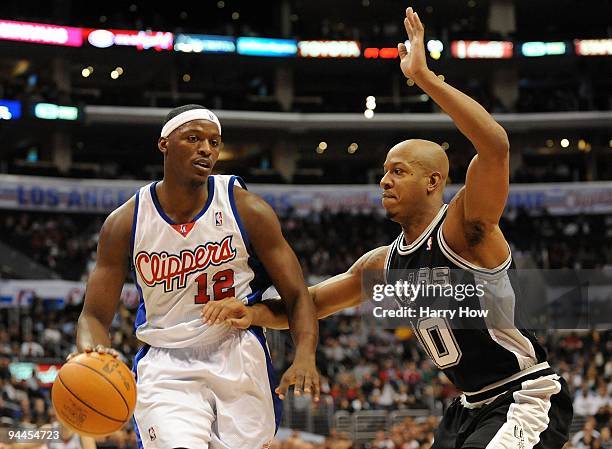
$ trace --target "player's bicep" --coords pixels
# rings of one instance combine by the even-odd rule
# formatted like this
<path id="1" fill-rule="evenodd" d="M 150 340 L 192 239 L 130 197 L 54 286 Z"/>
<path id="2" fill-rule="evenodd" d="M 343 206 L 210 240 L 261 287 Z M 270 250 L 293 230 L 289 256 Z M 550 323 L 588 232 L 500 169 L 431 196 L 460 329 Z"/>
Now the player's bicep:
<path id="1" fill-rule="evenodd" d="M 507 200 L 509 188 L 509 152 L 499 152 L 494 155 L 476 155 L 472 160 L 467 171 L 465 186 L 464 205 L 464 223 L 478 223 L 483 226 L 496 226 L 499 222 Z"/>
<path id="2" fill-rule="evenodd" d="M 283 236 L 278 218 L 272 208 L 262 199 L 242 189 L 236 189 L 235 191 L 239 213 L 244 224 L 251 244 L 258 258 L 262 263 L 278 292 L 287 301 L 296 299 L 305 288 L 302 270 L 296 255 Z"/>

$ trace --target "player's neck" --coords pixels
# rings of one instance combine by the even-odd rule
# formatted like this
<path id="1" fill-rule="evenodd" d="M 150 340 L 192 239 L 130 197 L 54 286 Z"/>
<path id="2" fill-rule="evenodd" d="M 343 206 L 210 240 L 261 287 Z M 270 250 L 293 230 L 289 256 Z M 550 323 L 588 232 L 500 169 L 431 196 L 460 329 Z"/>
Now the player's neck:
<path id="1" fill-rule="evenodd" d="M 406 244 L 410 245 L 413 242 L 420 236 L 431 223 L 439 212 L 443 204 L 433 204 L 412 214 L 409 219 L 401 224 Z"/>
<path id="2" fill-rule="evenodd" d="M 208 181 L 199 186 L 195 186 L 182 183 L 170 182 L 163 180 L 156 185 L 156 191 L 158 199 L 164 212 L 176 223 L 186 223 L 192 220 L 202 209 L 208 197 Z"/>

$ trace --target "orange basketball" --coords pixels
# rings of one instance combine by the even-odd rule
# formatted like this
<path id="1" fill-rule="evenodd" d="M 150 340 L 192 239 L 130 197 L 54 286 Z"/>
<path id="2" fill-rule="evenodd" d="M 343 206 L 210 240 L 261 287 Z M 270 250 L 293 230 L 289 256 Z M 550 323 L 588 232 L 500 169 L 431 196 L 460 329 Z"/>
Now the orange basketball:
<path id="1" fill-rule="evenodd" d="M 81 435 L 98 437 L 109 434 L 121 428 L 132 416 L 136 400 L 136 386 L 134 378 L 130 370 L 124 363 L 110 355 L 93 352 L 80 354 L 70 359 L 60 370 L 52 388 L 52 401 L 58 418 L 62 423 Z"/>

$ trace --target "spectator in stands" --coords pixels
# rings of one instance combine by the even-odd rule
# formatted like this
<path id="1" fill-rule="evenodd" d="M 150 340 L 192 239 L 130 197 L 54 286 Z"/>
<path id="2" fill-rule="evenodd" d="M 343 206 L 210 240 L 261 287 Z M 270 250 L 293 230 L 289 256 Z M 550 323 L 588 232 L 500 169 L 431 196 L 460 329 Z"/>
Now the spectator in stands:
<path id="1" fill-rule="evenodd" d="M 600 440 L 602 449 L 612 449 L 612 440 L 611 433 L 609 425 L 605 425 L 607 426 L 601 428 L 601 430 L 599 440 Z"/>
<path id="2" fill-rule="evenodd" d="M 594 417 L 590 416 L 585 422 L 583 429 L 575 434 L 571 441 L 572 445 L 577 449 L 583 449 L 590 448 L 592 443 L 595 439 L 599 438 L 600 434 L 596 429 L 595 431 L 596 421 Z"/>
<path id="3" fill-rule="evenodd" d="M 606 382 L 601 380 L 597 389 L 597 393 L 592 400 L 593 401 L 591 410 L 594 410 L 594 415 L 601 415 L 605 416 L 610 414 L 609 409 L 612 403 L 609 391 L 608 393 Z"/>
<path id="4" fill-rule="evenodd" d="M 389 438 L 387 436 L 384 431 L 378 431 L 374 440 L 371 444 L 372 449 L 394 449 L 395 445 L 393 441 Z"/>
<path id="5" fill-rule="evenodd" d="M 21 357 L 28 358 L 43 357 L 45 353 L 43 347 L 38 343 L 34 341 L 31 334 L 27 334 L 24 339 L 24 341 L 21 345 L 20 353 Z"/>

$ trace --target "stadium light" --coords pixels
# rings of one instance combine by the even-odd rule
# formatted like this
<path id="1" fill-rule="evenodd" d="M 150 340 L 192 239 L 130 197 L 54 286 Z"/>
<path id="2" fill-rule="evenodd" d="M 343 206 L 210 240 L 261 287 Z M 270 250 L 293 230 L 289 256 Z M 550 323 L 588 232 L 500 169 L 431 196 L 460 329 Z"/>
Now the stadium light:
<path id="1" fill-rule="evenodd" d="M 376 107 L 376 98 L 373 96 L 368 96 L 366 99 L 366 108 L 374 110 Z"/>
<path id="2" fill-rule="evenodd" d="M 436 40 L 432 39 L 427 42 L 427 49 L 429 52 L 431 57 L 436 60 L 440 59 L 442 51 L 443 51 L 443 44 L 440 40 Z"/>
<path id="3" fill-rule="evenodd" d="M 357 151 L 358 147 L 358 144 L 354 142 L 350 144 L 347 150 L 347 151 L 349 154 L 353 154 Z"/>
<path id="4" fill-rule="evenodd" d="M 374 117 L 374 111 L 371 109 L 367 109 L 364 111 L 364 115 L 366 119 L 370 119 Z"/>
<path id="5" fill-rule="evenodd" d="M 115 70 L 114 70 L 110 73 L 110 77 L 115 80 L 119 77 L 119 73 Z"/>
<path id="6" fill-rule="evenodd" d="M 561 147 L 566 148 L 568 148 L 570 143 L 568 139 L 564 138 L 565 139 L 562 139 L 560 143 L 561 143 Z"/>

